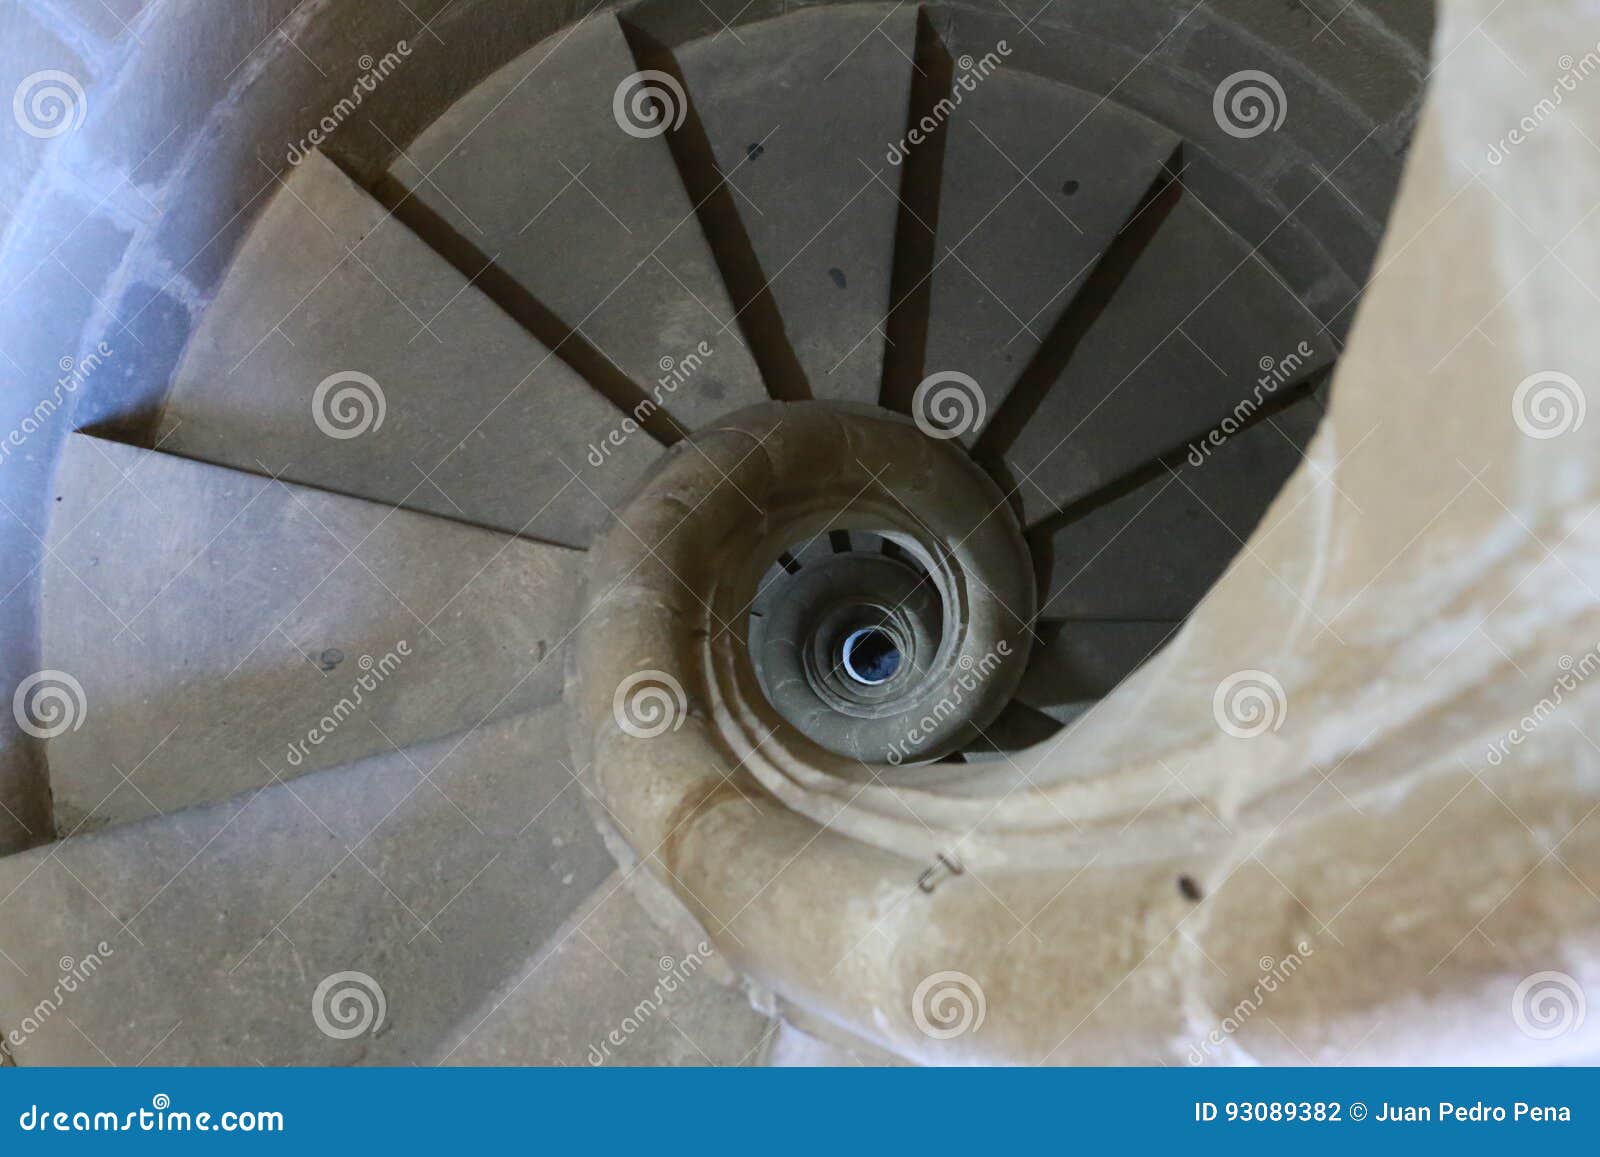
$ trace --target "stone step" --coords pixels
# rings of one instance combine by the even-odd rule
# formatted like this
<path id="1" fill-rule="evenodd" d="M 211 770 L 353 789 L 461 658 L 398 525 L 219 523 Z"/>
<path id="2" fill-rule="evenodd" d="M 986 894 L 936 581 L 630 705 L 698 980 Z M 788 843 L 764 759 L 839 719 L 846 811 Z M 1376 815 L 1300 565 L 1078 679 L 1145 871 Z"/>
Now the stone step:
<path id="1" fill-rule="evenodd" d="M 559 705 L 469 732 L 159 818 L 81 836 L 0 860 L 0 1019 L 18 1064 L 322 1065 L 426 1063 L 449 1047 L 456 1026 L 511 979 L 604 882 L 614 867 L 586 810 L 586 788 L 572 776 Z M 373 1011 L 362 1032 L 358 997 L 364 991 Z M 549 1009 L 553 1022 L 574 1011 Z"/>
<path id="2" fill-rule="evenodd" d="M 659 453 L 660 447 L 642 432 L 626 433 L 623 414 L 322 155 L 313 153 L 290 172 L 242 246 L 220 292 L 206 312 L 181 364 L 161 424 L 161 447 L 202 459 L 581 548 Z"/>
<path id="3" fill-rule="evenodd" d="M 1038 526 L 1029 538 L 1041 575 L 1041 618 L 1181 620 L 1191 612 L 1235 558 L 1288 477 L 1299 464 L 1323 414 L 1315 398 L 1306 397 L 1236 433 L 1205 440 L 1148 473 L 1149 477 L 1100 505 Z"/>
<path id="4" fill-rule="evenodd" d="M 246 473 L 78 434 L 65 440 L 42 578 L 41 660 L 56 676 L 35 686 L 40 730 L 56 731 L 46 746 L 58 833 L 166 812 L 434 737 L 560 699 L 562 643 L 576 620 L 582 553 Z M 66 717 L 45 715 L 53 688 L 70 698 Z"/>
<path id="5" fill-rule="evenodd" d="M 948 121 L 924 371 L 928 374 L 954 372 L 970 376 L 984 393 L 986 416 L 995 414 L 1036 351 L 1081 289 L 1085 277 L 1161 174 L 1179 141 L 1167 130 L 1100 97 L 1004 67 L 978 80 L 985 63 L 967 55 L 956 62 L 957 76 L 973 77 L 970 94 L 957 82 L 952 91 L 962 99 Z M 984 428 L 976 421 L 966 428 L 969 442 Z"/>
<path id="6" fill-rule="evenodd" d="M 1037 637 L 1016 699 L 1062 724 L 1071 722 L 1105 696 L 1152 655 L 1170 638 L 1180 625 L 1177 621 L 1146 621 L 1082 620 L 1041 622 L 1036 629 Z"/>
<path id="7" fill-rule="evenodd" d="M 675 57 L 719 170 L 731 185 L 745 234 L 768 284 L 794 353 L 816 398 L 876 403 L 879 397 L 899 206 L 899 172 L 885 157 L 906 135 L 917 27 L 916 7 L 876 3 L 809 8 L 739 26 L 736 35 L 709 35 L 676 48 Z"/>
<path id="8" fill-rule="evenodd" d="M 1271 402 L 1281 390 L 1330 364 L 1337 350 L 1320 323 L 1252 250 L 1192 195 L 1183 191 L 1071 354 L 1069 361 L 1003 457 L 1027 525 L 1032 525 L 1213 429 L 1243 406 L 1249 411 Z"/>
<path id="9" fill-rule="evenodd" d="M 635 894 L 644 881 L 615 871 L 507 985 L 461 1023 L 435 1061 L 450 1065 L 743 1066 L 763 1064 L 778 1022 L 752 1008 L 748 997 L 732 984 L 725 965 L 707 943 L 684 945 L 655 924 Z"/>
<path id="10" fill-rule="evenodd" d="M 456 234 L 484 254 L 662 405 L 675 421 L 692 430 L 734 409 L 767 399 L 767 393 L 734 319 L 734 311 L 664 136 L 628 112 L 635 97 L 663 88 L 635 75 L 640 71 L 614 15 L 603 12 L 540 44 L 490 76 L 442 115 L 393 163 L 391 175 Z"/>

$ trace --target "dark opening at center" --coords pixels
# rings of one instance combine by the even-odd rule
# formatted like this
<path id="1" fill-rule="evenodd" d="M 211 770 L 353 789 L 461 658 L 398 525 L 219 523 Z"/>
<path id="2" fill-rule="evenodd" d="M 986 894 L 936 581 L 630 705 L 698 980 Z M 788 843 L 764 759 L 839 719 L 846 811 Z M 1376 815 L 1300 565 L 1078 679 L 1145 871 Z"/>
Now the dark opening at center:
<path id="1" fill-rule="evenodd" d="M 901 652 L 894 638 L 886 631 L 876 628 L 863 628 L 853 632 L 845 639 L 842 649 L 842 662 L 847 675 L 856 682 L 866 685 L 878 685 L 893 677 L 901 663 Z"/>

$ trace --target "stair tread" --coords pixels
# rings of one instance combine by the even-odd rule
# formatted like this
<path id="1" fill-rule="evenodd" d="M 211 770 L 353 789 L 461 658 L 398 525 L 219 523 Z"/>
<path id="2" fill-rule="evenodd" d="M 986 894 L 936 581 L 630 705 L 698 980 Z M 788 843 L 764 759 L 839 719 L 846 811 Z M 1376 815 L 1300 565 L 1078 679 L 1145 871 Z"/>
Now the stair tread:
<path id="1" fill-rule="evenodd" d="M 676 56 L 719 167 L 733 187 L 740 216 L 783 319 L 787 336 L 817 398 L 877 403 L 880 388 L 899 202 L 899 172 L 885 161 L 888 149 L 906 134 L 917 16 L 915 7 L 875 3 L 802 10 L 740 26 L 736 36 L 708 36 L 678 48 Z"/>
<path id="2" fill-rule="evenodd" d="M 1076 619 L 1164 619 L 1178 622 L 1189 615 L 1234 559 L 1301 458 L 1315 433 L 1322 412 L 1313 398 L 1305 398 L 1231 436 L 1205 454 L 1203 445 L 1194 451 L 1200 465 L 1182 457 L 1137 486 L 1078 517 L 1036 528 L 1029 537 L 1041 571 L 1041 617 Z"/>
<path id="3" fill-rule="evenodd" d="M 933 277 L 925 371 L 967 373 L 984 391 L 987 415 L 994 415 L 1041 342 L 1073 300 L 1087 274 L 1159 176 L 1179 141 L 1170 131 L 1095 95 L 1002 67 L 966 93 L 948 122 L 938 220 L 938 257 Z M 969 440 L 983 428 L 976 423 L 967 434 Z"/>
<path id="4" fill-rule="evenodd" d="M 491 716 L 526 710 L 561 697 L 560 645 L 577 618 L 583 554 L 441 519 L 78 434 L 65 441 L 42 581 L 41 649 L 45 665 L 77 678 L 85 696 L 78 727 L 47 740 L 48 769 L 60 831 L 136 818 L 230 795 L 269 781 L 274 773 L 291 776 L 461 729 Z"/>
<path id="5" fill-rule="evenodd" d="M 637 67 L 615 17 L 604 13 L 538 45 L 499 70 L 443 114 L 393 164 L 390 174 L 472 243 L 647 391 L 660 389 L 660 400 L 674 420 L 693 430 L 737 408 L 767 400 L 766 389 L 733 321 L 734 311 L 664 138 L 630 136 L 613 117 L 613 97 Z M 704 340 L 712 351 L 679 385 L 665 385 L 672 376 L 662 359 L 681 365 Z"/>
<path id="6" fill-rule="evenodd" d="M 1004 457 L 1029 526 L 1213 428 L 1259 391 L 1258 381 L 1293 360 L 1293 375 L 1301 378 L 1332 362 L 1337 350 L 1321 325 L 1245 244 L 1187 192 L 1179 198 Z"/>
<path id="7" fill-rule="evenodd" d="M 1109 693 L 1163 645 L 1181 624 L 1174 621 L 1073 620 L 1040 623 L 1037 638 L 1016 697 L 1023 703 L 1065 724 Z"/>
<path id="8" fill-rule="evenodd" d="M 0 977 L 0 1028 L 17 1030 L 58 980 L 61 958 L 101 957 L 101 967 L 15 1048 L 20 1064 L 423 1064 L 440 1052 L 461 1020 L 498 988 L 587 901 L 614 868 L 568 769 L 562 712 L 553 706 L 491 726 L 205 806 L 76 838 L 0 860 L 0 928 L 13 929 L 1 946 L 14 963 Z M 346 970 L 364 972 L 381 988 L 387 1009 L 381 1028 L 349 1039 L 326 1036 L 312 1015 L 313 995 L 322 979 Z"/>
<path id="9" fill-rule="evenodd" d="M 215 302 L 207 309 L 178 371 L 159 432 L 164 448 L 247 470 L 268 470 L 303 483 L 581 547 L 659 454 L 660 447 L 638 431 L 603 454 L 588 452 L 623 426 L 624 415 L 322 156 L 314 152 L 290 172 L 242 246 Z M 336 409 L 339 385 L 330 386 L 319 407 L 317 391 L 332 375 L 365 374 L 381 393 L 384 410 Z M 347 387 L 373 398 L 371 384 L 352 383 Z"/>
<path id="10" fill-rule="evenodd" d="M 619 871 L 612 874 L 558 934 L 529 959 L 516 978 L 461 1023 L 440 1061 L 451 1065 L 732 1066 L 760 1064 L 776 1022 L 752 1009 L 744 993 L 719 981 L 709 969 L 715 954 L 699 945 L 684 946 L 653 922 L 633 893 L 634 882 Z"/>

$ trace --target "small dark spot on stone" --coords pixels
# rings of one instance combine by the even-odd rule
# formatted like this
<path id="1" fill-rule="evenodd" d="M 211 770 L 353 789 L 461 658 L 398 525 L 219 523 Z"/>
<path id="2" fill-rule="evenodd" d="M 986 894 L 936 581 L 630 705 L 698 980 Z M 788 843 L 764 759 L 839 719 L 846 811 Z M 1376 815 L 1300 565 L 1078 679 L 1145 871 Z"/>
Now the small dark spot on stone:
<path id="1" fill-rule="evenodd" d="M 764 146 L 759 143 L 751 143 L 746 147 L 747 159 L 752 162 L 760 158 L 765 152 Z"/>
<path id="2" fill-rule="evenodd" d="M 1203 897 L 1203 893 L 1199 885 L 1194 878 L 1188 875 L 1181 875 L 1177 882 L 1180 893 L 1183 897 L 1193 902 L 1199 902 Z"/>
<path id="3" fill-rule="evenodd" d="M 329 672 L 335 669 L 346 657 L 341 650 L 333 648 L 323 650 L 318 658 L 318 666 L 325 672 Z"/>
<path id="4" fill-rule="evenodd" d="M 1067 180 L 1062 186 L 1062 191 L 1065 195 L 1070 196 L 1076 194 L 1080 187 L 1080 182 L 1077 180 Z"/>
<path id="5" fill-rule="evenodd" d="M 847 284 L 846 276 L 843 270 L 837 267 L 833 267 L 828 270 L 828 275 L 832 280 L 837 288 L 844 289 Z"/>

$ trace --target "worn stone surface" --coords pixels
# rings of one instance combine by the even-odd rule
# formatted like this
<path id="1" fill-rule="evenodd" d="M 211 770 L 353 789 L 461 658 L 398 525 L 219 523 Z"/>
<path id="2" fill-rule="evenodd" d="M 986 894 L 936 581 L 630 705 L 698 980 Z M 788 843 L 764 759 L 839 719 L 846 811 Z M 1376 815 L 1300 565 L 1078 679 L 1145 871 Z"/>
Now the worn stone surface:
<path id="1" fill-rule="evenodd" d="M 225 797 L 258 785 L 423 740 L 558 699 L 562 644 L 575 619 L 579 553 L 81 435 L 71 439 L 63 461 L 44 577 L 43 662 L 75 678 L 83 692 L 69 716 L 77 726 L 47 740 L 57 826 L 62 833 Z"/>
<path id="2" fill-rule="evenodd" d="M 1150 659 L 1177 629 L 1178 621 L 1084 619 L 1041 622 L 1026 674 L 1018 691 L 1019 701 L 1063 723 L 1070 722 L 1112 691 L 1141 664 Z"/>
<path id="3" fill-rule="evenodd" d="M 1027 525 L 1031 525 L 1208 431 L 1258 392 L 1255 385 L 1266 369 L 1294 356 L 1296 373 L 1302 377 L 1331 362 L 1335 351 L 1321 324 L 1248 246 L 1192 197 L 1183 196 L 1170 211 L 1005 457 Z"/>
<path id="4" fill-rule="evenodd" d="M 20 1064 L 399 1064 L 430 1061 L 479 1001 L 515 976 L 612 871 L 566 757 L 561 710 L 554 707 L 200 808 L 75 838 L 0 862 L 0 928 L 10 965 L 0 983 L 0 1021 L 10 1032 L 31 1028 L 13 1049 Z M 384 1020 L 339 1038 L 322 1031 L 313 1013 L 314 995 L 324 978 L 342 972 L 365 974 L 334 988 L 383 992 Z M 84 962 L 97 955 L 97 970 L 51 1014 L 29 1026 L 30 1011 L 53 991 L 65 957 Z M 355 1007 L 323 1002 L 324 1018 L 334 1031 L 351 1029 Z M 547 1006 L 542 1014 L 556 1023 L 573 1009 Z"/>
<path id="5" fill-rule="evenodd" d="M 558 933 L 529 958 L 510 984 L 472 1011 L 440 1051 L 441 1063 L 462 1065 L 743 1066 L 765 1063 L 765 1050 L 778 1022 L 752 1009 L 746 994 L 721 982 L 706 969 L 715 955 L 709 946 L 685 945 L 659 929 L 635 899 L 626 873 L 617 872 L 604 881 Z"/>
<path id="6" fill-rule="evenodd" d="M 324 158 L 314 153 L 291 173 L 249 239 L 191 342 L 163 418 L 159 442 L 164 448 L 247 470 L 268 470 L 293 480 L 580 547 L 660 450 L 642 431 L 622 436 L 625 417 Z M 340 411 L 337 392 L 316 395 L 331 375 L 361 373 L 377 384 L 352 383 L 362 398 Z"/>
<path id="7" fill-rule="evenodd" d="M 1323 414 L 1312 399 L 1306 398 L 1274 414 L 1252 409 L 1255 424 L 1237 433 L 1216 430 L 1215 440 L 1200 439 L 1182 456 L 1152 472 L 1148 480 L 1090 509 L 1045 523 L 1030 535 L 1035 560 L 1041 568 L 1041 617 L 1048 619 L 1116 619 L 1181 621 L 1192 611 L 1240 551 L 1282 485 L 1300 463 Z"/>
<path id="8" fill-rule="evenodd" d="M 1086 93 L 1003 67 L 974 86 L 950 118 L 944 159 L 925 368 L 928 373 L 955 371 L 972 376 L 985 394 L 987 415 L 992 416 L 1059 317 L 1070 307 L 1089 272 L 1171 158 L 1178 139 L 1157 125 Z M 967 434 L 974 437 L 983 427 L 975 423 Z"/>
<path id="9" fill-rule="evenodd" d="M 488 254 L 529 292 L 661 403 L 675 421 L 692 430 L 731 410 L 765 399 L 766 393 L 734 319 L 734 313 L 663 135 L 631 135 L 613 115 L 614 94 L 630 97 L 641 87 L 628 81 L 638 68 L 615 18 L 607 11 L 550 38 L 496 72 L 432 124 L 394 163 L 392 174 L 471 243 Z M 704 342 L 713 351 L 680 378 L 672 370 Z"/>
<path id="10" fill-rule="evenodd" d="M 706 37 L 678 49 L 677 58 L 720 169 L 734 189 L 743 223 L 784 321 L 787 337 L 817 399 L 877 402 L 883 361 L 882 327 L 890 311 L 889 291 L 898 211 L 899 173 L 884 157 L 905 136 L 917 13 L 909 6 L 862 4 L 828 10 L 813 8 L 739 27 L 738 35 Z"/>

